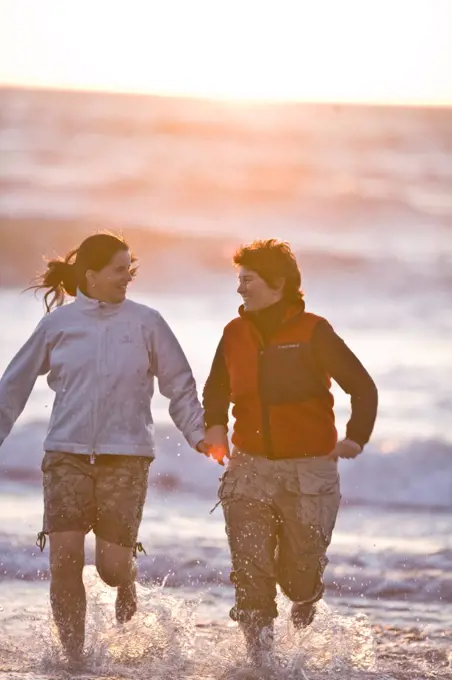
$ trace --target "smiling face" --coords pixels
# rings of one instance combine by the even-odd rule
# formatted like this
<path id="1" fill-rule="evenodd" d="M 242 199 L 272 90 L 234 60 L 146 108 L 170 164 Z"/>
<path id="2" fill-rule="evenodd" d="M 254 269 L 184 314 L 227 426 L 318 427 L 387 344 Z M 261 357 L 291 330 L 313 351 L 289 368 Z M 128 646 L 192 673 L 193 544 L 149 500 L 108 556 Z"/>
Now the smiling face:
<path id="1" fill-rule="evenodd" d="M 132 279 L 131 269 L 131 256 L 128 250 L 118 250 L 108 264 L 99 271 L 87 270 L 86 274 L 87 286 L 89 296 L 104 302 L 115 304 L 122 302 L 126 297 L 127 289 L 128 285 Z"/>
<path id="2" fill-rule="evenodd" d="M 282 295 L 284 280 L 281 280 L 277 288 L 270 287 L 265 280 L 261 278 L 257 272 L 241 267 L 238 269 L 238 279 L 239 283 L 237 291 L 243 300 L 244 306 L 246 311 L 253 312 L 258 311 L 275 303 L 282 299 Z"/>

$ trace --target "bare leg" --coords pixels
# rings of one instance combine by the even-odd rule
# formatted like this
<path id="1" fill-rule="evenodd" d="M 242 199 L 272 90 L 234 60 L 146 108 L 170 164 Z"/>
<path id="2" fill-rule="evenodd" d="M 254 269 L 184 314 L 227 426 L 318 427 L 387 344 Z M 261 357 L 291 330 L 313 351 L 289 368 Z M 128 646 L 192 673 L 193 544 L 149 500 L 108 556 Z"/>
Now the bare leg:
<path id="1" fill-rule="evenodd" d="M 64 651 L 68 658 L 72 661 L 76 661 L 82 657 L 84 643 L 86 605 L 86 596 L 82 576 L 84 564 L 84 544 L 85 536 L 83 532 L 69 531 L 50 534 L 50 598 L 53 615 Z"/>
<path id="2" fill-rule="evenodd" d="M 96 541 L 96 565 L 99 575 L 106 584 L 112 587 L 117 587 L 116 612 L 116 617 L 119 622 L 123 623 L 131 619 L 135 613 L 137 608 L 137 602 L 135 582 L 136 574 L 136 567 L 132 548 L 124 547 L 105 541 L 97 536 Z"/>

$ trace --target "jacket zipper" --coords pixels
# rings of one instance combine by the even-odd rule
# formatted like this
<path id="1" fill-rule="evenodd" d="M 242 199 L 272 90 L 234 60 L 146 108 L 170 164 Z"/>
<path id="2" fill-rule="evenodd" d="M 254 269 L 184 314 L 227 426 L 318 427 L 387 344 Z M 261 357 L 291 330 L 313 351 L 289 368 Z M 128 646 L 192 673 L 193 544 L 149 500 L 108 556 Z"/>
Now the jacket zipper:
<path id="1" fill-rule="evenodd" d="M 262 369 L 262 362 L 264 354 L 264 349 L 265 345 L 262 341 L 259 351 L 259 358 L 258 367 L 259 375 L 258 379 L 261 404 L 262 420 L 262 434 L 264 442 L 265 457 L 270 459 L 274 458 L 273 448 L 272 444 L 270 423 L 268 407 L 265 403 L 263 397 L 263 392 L 261 383 Z"/>
<path id="2" fill-rule="evenodd" d="M 92 424 L 93 422 L 92 445 L 92 450 L 90 454 L 90 464 L 94 464 L 96 459 L 97 422 L 98 418 L 99 395 L 97 387 L 101 374 L 100 368 L 101 354 L 101 318 L 99 318 L 97 325 L 97 343 L 96 366 L 97 379 L 95 380 L 95 384 L 93 388 L 93 417 Z M 101 307 L 99 303 L 99 313 L 102 314 Z"/>
<path id="3" fill-rule="evenodd" d="M 265 348 L 269 343 L 265 341 L 262 335 L 252 321 L 249 321 L 251 331 L 257 339 L 259 347 L 258 362 L 258 390 L 261 403 L 262 423 L 262 433 L 264 444 L 265 456 L 271 459 L 275 459 L 273 448 L 269 415 L 269 410 L 263 399 L 263 393 L 261 377 L 262 375 L 262 362 L 265 351 Z M 285 324 L 290 323 L 292 319 L 281 322 L 280 326 L 277 330 Z"/>

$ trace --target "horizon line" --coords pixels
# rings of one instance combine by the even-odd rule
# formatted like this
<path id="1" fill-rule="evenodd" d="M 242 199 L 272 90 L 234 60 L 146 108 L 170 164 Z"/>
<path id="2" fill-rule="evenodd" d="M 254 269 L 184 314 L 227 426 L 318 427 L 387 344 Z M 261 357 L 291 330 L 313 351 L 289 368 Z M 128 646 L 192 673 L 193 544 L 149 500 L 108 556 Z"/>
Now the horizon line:
<path id="1" fill-rule="evenodd" d="M 104 88 L 85 86 L 79 86 L 17 82 L 0 82 L 0 90 L 17 90 L 34 91 L 110 95 L 150 97 L 162 99 L 185 100 L 209 103 L 219 103 L 227 105 L 266 106 L 301 105 L 328 106 L 349 106 L 401 108 L 452 109 L 452 101 L 420 101 L 416 100 L 410 101 L 394 101 L 347 99 L 335 99 L 283 98 L 250 97 L 250 98 L 182 92 L 168 92 L 145 90 Z"/>

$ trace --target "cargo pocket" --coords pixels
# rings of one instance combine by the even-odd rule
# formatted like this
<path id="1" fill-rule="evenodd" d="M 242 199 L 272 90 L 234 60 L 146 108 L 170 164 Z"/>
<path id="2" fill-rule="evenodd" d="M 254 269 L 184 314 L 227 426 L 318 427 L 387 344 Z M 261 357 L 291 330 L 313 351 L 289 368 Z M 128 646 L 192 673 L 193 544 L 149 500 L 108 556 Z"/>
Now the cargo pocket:
<path id="1" fill-rule="evenodd" d="M 335 525 L 341 499 L 339 479 L 337 471 L 337 465 L 334 461 L 319 459 L 305 460 L 298 467 L 299 498 L 298 509 L 298 517 L 301 523 L 311 529 L 315 537 L 320 540 L 320 548 L 326 550 L 330 543 Z"/>
<path id="2" fill-rule="evenodd" d="M 228 467 L 220 479 L 220 483 L 218 491 L 218 497 L 221 502 L 226 501 L 232 498 L 240 498 L 261 500 L 262 493 L 261 486 L 261 481 L 254 468 L 252 459 L 244 464 L 231 459 L 228 464 Z"/>
<path id="3" fill-rule="evenodd" d="M 220 483 L 218 491 L 218 497 L 221 502 L 225 501 L 233 497 L 238 485 L 240 489 L 239 481 L 239 477 L 231 472 L 230 470 L 226 470 L 220 479 Z"/>

